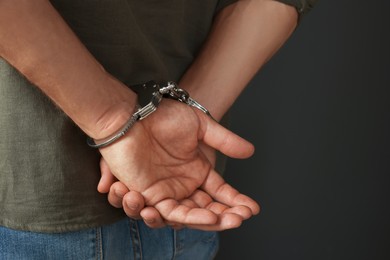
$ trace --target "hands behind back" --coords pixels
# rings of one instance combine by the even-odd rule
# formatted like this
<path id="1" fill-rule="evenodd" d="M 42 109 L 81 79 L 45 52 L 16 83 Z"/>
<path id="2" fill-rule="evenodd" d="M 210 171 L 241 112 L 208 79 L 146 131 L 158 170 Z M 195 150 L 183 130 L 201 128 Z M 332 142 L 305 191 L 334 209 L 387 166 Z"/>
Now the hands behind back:
<path id="1" fill-rule="evenodd" d="M 115 143 L 100 150 L 107 165 L 103 162 L 102 173 L 109 170 L 121 183 L 115 185 L 125 185 L 133 194 L 132 198 L 141 198 L 133 191 L 141 193 L 147 207 L 141 211 L 141 215 L 145 218 L 153 216 L 159 218 L 158 213 L 168 223 L 181 224 L 195 228 L 207 230 L 220 230 L 239 226 L 243 220 L 260 211 L 257 203 L 248 197 L 240 193 L 225 182 L 214 170 L 201 147 L 209 146 L 233 158 L 246 158 L 252 155 L 254 149 L 252 145 L 240 137 L 219 125 L 202 112 L 183 104 L 169 100 L 164 100 L 156 111 L 144 120 L 140 121 L 123 137 Z M 152 228 L 163 224 L 151 224 Z"/>

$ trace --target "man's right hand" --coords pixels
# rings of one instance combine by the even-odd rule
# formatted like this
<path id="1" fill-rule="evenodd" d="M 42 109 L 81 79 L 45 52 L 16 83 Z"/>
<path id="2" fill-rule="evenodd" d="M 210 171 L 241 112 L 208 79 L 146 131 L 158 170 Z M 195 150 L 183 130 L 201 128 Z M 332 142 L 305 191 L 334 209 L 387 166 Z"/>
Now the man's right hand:
<path id="1" fill-rule="evenodd" d="M 145 200 L 145 205 L 155 207 L 164 219 L 173 223 L 181 223 L 185 225 L 205 225 L 216 224 L 220 220 L 216 213 L 230 213 L 238 208 L 247 208 L 244 218 L 248 215 L 256 214 L 260 211 L 258 204 L 248 197 L 240 193 L 229 185 L 213 170 L 211 165 L 199 147 L 203 143 L 212 147 L 231 157 L 240 158 L 249 157 L 253 152 L 253 146 L 246 141 L 221 126 L 199 111 L 174 101 L 164 100 L 156 112 L 144 120 L 139 122 L 121 139 L 115 143 L 100 150 L 111 171 L 129 190 L 140 192 Z M 242 218 L 239 214 L 233 214 Z"/>

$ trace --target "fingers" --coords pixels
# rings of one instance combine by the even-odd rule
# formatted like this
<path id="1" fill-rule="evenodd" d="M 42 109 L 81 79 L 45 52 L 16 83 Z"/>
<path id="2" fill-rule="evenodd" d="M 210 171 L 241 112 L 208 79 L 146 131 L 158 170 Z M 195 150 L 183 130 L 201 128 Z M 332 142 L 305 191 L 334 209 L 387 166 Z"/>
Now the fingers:
<path id="1" fill-rule="evenodd" d="M 129 217 L 136 219 L 143 219 L 146 225 L 152 228 L 161 228 L 168 225 L 175 229 L 180 229 L 184 227 L 207 231 L 220 231 L 239 227 L 244 220 L 252 216 L 252 212 L 247 206 L 239 206 L 230 207 L 219 202 L 214 201 L 208 194 L 201 190 L 197 190 L 192 196 L 179 202 L 171 199 L 163 200 L 153 207 L 144 207 L 144 201 L 141 194 L 134 191 L 129 191 L 121 182 L 117 182 L 112 185 L 109 194 L 109 200 L 110 204 L 118 208 L 123 206 L 124 210 Z"/>
<path id="2" fill-rule="evenodd" d="M 135 219 L 139 219 L 141 218 L 140 214 L 141 210 L 145 207 L 144 200 L 143 196 L 138 192 L 134 191 L 129 191 L 124 195 L 123 199 L 122 204 L 124 210 L 127 215 L 128 216 Z"/>
<path id="3" fill-rule="evenodd" d="M 116 180 L 115 176 L 112 174 L 107 164 L 103 158 L 101 158 L 100 163 L 101 178 L 100 180 L 97 188 L 100 193 L 105 193 L 109 192 L 111 186 Z"/>
<path id="4" fill-rule="evenodd" d="M 124 210 L 127 216 L 136 219 L 143 219 L 146 225 L 152 228 L 160 228 L 165 226 L 166 224 L 157 210 L 153 207 L 145 207 L 144 200 L 143 196 L 139 192 L 133 191 L 129 191 L 126 186 L 119 182 L 115 182 L 112 186 L 109 193 L 108 199 L 111 205 L 118 208 L 123 207 Z"/>
<path id="5" fill-rule="evenodd" d="M 259 214 L 260 210 L 260 206 L 254 200 L 247 196 L 239 192 L 231 186 L 225 182 L 223 178 L 217 173 L 213 170 L 208 176 L 201 188 L 213 198 L 214 200 L 224 204 L 230 207 L 240 206 L 244 206 L 248 207 L 253 215 Z"/>
<path id="6" fill-rule="evenodd" d="M 120 182 L 118 181 L 111 185 L 110 190 L 108 194 L 108 200 L 111 205 L 117 208 L 122 208 L 122 202 L 125 195 L 125 194 L 129 192 L 128 188 L 123 184 Z"/>
<path id="7" fill-rule="evenodd" d="M 165 220 L 169 222 L 180 223 L 185 225 L 189 224 L 202 225 L 211 225 L 217 223 L 218 219 L 217 215 L 210 210 L 197 207 L 193 207 L 183 204 L 181 204 L 175 200 L 171 199 L 166 199 L 157 203 L 154 207 L 159 211 L 161 215 Z"/>
<path id="8" fill-rule="evenodd" d="M 121 182 L 116 182 L 111 187 L 108 198 L 111 205 L 118 208 L 122 207 L 128 216 L 135 219 L 143 219 L 146 225 L 152 228 L 161 228 L 168 225 L 175 229 L 179 229 L 186 227 L 207 231 L 220 231 L 239 227 L 244 219 L 248 218 L 248 211 L 251 211 L 243 206 L 239 207 L 231 208 L 218 202 L 214 202 L 205 192 L 199 190 L 190 197 L 179 202 L 171 199 L 164 200 L 153 207 L 144 207 L 144 201 L 142 195 L 135 191 L 129 191 Z"/>
<path id="9" fill-rule="evenodd" d="M 252 214 L 250 209 L 244 206 L 229 207 L 221 203 L 214 201 L 208 194 L 201 190 L 197 190 L 188 200 L 192 201 L 193 205 L 196 205 L 197 207 L 206 208 L 212 211 L 218 216 L 218 220 L 215 224 L 207 225 L 187 224 L 186 226 L 189 228 L 197 229 L 205 231 L 221 231 L 229 229 L 237 228 L 242 224 L 243 220 L 248 219 Z M 187 205 L 191 205 L 188 202 Z"/>
<path id="10" fill-rule="evenodd" d="M 142 211 L 141 209 L 140 217 L 144 220 L 145 224 L 151 228 L 161 228 L 166 226 L 166 224 L 157 210 L 153 207 L 145 207 Z"/>
<path id="11" fill-rule="evenodd" d="M 247 158 L 254 154 L 254 146 L 250 143 L 244 139 L 225 128 L 213 120 L 203 113 L 195 110 L 198 115 L 200 120 L 200 124 L 199 139 L 203 141 L 206 144 L 218 150 L 228 156 L 234 158 Z"/>
<path id="12" fill-rule="evenodd" d="M 234 214 L 241 217 L 244 220 L 248 219 L 252 216 L 252 212 L 251 209 L 246 206 L 240 205 L 235 206 L 231 207 L 221 203 L 213 200 L 208 194 L 203 191 L 199 190 L 197 190 L 190 198 L 198 207 L 202 208 L 206 208 L 210 210 L 216 214 L 216 215 L 229 214 Z"/>
<path id="13" fill-rule="evenodd" d="M 201 230 L 206 231 L 222 231 L 230 229 L 237 228 L 242 224 L 243 220 L 241 217 L 235 214 L 223 214 L 219 216 L 218 221 L 218 222 L 212 225 L 185 225 L 189 228 Z"/>
<path id="14" fill-rule="evenodd" d="M 160 217 L 164 219 L 165 223 L 173 228 L 178 229 L 185 227 L 207 231 L 221 231 L 239 227 L 245 219 L 247 219 L 252 216 L 251 210 L 245 206 L 240 206 L 230 207 L 213 200 L 208 194 L 201 190 L 197 190 L 188 198 L 178 202 L 171 199 L 164 200 L 155 205 L 156 208 L 150 208 L 150 210 L 157 210 L 161 213 Z M 145 219 L 146 215 L 141 211 L 141 216 Z M 152 226 L 147 223 L 146 224 L 151 227 L 157 227 L 157 223 Z M 210 212 L 215 213 L 210 218 Z M 160 226 L 163 225 L 160 221 Z"/>
<path id="15" fill-rule="evenodd" d="M 166 225 L 158 212 L 155 208 L 151 207 L 145 207 L 144 200 L 143 196 L 139 192 L 133 191 L 129 191 L 125 185 L 120 182 L 115 182 L 111 187 L 108 196 L 108 200 L 111 205 L 117 208 L 123 208 L 127 216 L 136 219 L 143 219 L 146 224 L 147 225 L 152 228 L 160 228 Z"/>

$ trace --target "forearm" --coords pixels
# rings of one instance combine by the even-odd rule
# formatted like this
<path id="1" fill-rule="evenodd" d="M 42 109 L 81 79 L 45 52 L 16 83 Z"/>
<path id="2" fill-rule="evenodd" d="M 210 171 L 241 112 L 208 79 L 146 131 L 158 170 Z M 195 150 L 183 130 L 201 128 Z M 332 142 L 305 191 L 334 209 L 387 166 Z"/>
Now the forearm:
<path id="1" fill-rule="evenodd" d="M 297 24 L 297 12 L 293 7 L 270 0 L 241 0 L 222 10 L 215 19 L 212 30 L 206 43 L 195 61 L 182 78 L 180 84 L 186 90 L 198 101 L 210 110 L 214 117 L 219 120 L 231 106 L 244 88 L 258 71 L 282 45 L 292 33 Z"/>
<path id="2" fill-rule="evenodd" d="M 136 95 L 124 85 L 111 77 L 93 57 L 69 28 L 60 16 L 47 0 L 0 0 L 0 56 L 6 60 L 23 74 L 49 97 L 87 134 L 97 139 L 108 136 L 129 119 L 136 102 Z"/>

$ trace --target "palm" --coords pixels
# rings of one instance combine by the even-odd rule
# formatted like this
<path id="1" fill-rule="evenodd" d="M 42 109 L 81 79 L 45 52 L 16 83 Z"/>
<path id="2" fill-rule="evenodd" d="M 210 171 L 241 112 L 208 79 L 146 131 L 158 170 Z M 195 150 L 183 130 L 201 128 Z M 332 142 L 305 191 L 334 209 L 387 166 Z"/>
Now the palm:
<path id="1" fill-rule="evenodd" d="M 177 201 L 188 197 L 198 188 L 204 185 L 207 193 L 207 180 L 213 179 L 216 174 L 208 160 L 200 150 L 199 145 L 203 142 L 231 156 L 242 158 L 249 156 L 252 152 L 252 146 L 244 140 L 218 125 L 202 113 L 182 104 L 172 101 L 164 101 L 155 113 L 146 119 L 136 124 L 124 138 L 110 146 L 100 150 L 114 175 L 131 190 L 138 191 L 144 196 L 147 205 L 154 205 L 162 200 L 170 198 Z"/>
<path id="2" fill-rule="evenodd" d="M 113 174 L 126 185 L 129 189 L 141 192 L 144 196 L 148 204 L 152 205 L 161 200 L 167 198 L 182 199 L 191 195 L 204 181 L 211 169 L 210 164 L 198 148 L 200 127 L 200 122 L 196 113 L 189 107 L 179 104 L 163 104 L 173 102 L 163 102 L 155 113 L 145 120 L 138 123 L 131 130 L 120 142 L 101 150 L 102 154 L 108 163 Z"/>

